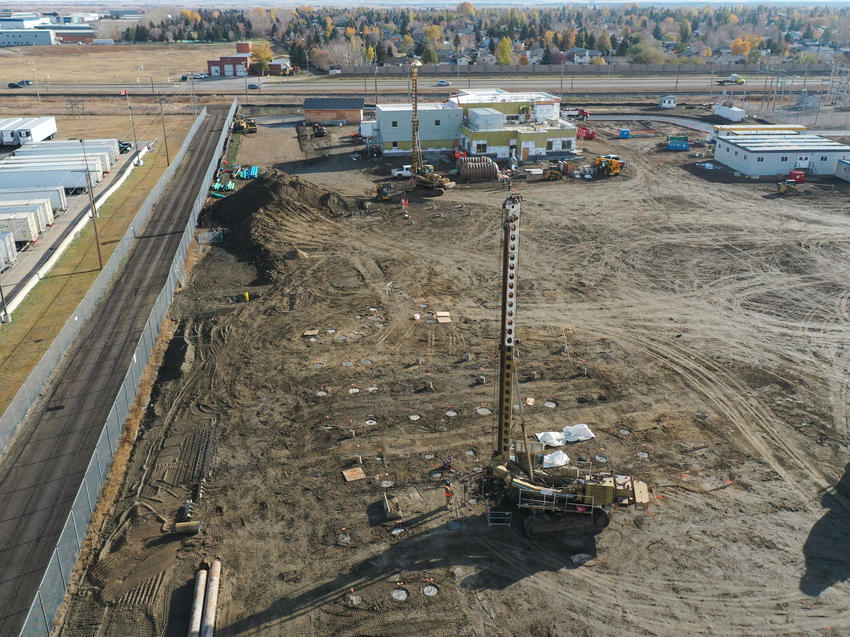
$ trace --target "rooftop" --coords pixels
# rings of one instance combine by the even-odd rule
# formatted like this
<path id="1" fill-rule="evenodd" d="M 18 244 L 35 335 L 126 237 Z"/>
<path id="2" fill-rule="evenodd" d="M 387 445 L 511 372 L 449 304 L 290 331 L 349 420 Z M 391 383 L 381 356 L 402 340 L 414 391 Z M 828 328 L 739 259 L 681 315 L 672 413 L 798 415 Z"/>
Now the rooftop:
<path id="1" fill-rule="evenodd" d="M 845 151 L 850 153 L 850 146 L 837 141 L 810 134 L 778 134 L 772 135 L 756 134 L 748 135 L 744 134 L 733 137 L 724 137 L 718 140 L 731 145 L 752 152 L 806 151 Z"/>
<path id="2" fill-rule="evenodd" d="M 303 106 L 304 110 L 347 110 L 362 109 L 364 104 L 364 98 L 360 97 L 333 97 L 327 98 L 309 97 L 305 99 Z"/>
<path id="3" fill-rule="evenodd" d="M 560 98 L 545 92 L 536 91 L 532 92 L 511 92 L 496 88 L 497 89 L 460 89 L 457 94 L 452 95 L 449 99 L 459 104 L 480 103 L 500 103 L 549 101 L 560 102 Z"/>
<path id="4" fill-rule="evenodd" d="M 418 103 L 418 110 L 442 110 L 458 108 L 456 104 L 444 102 L 433 102 L 421 103 Z M 395 112 L 412 111 L 412 104 L 408 103 L 401 103 L 399 104 L 380 104 L 377 106 L 377 110 L 385 112 Z"/>

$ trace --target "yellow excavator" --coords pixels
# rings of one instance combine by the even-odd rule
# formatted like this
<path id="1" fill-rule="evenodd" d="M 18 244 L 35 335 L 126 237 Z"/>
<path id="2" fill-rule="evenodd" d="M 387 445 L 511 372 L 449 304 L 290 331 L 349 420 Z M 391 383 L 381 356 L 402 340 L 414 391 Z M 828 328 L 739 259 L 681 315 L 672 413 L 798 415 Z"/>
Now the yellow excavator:
<path id="1" fill-rule="evenodd" d="M 255 121 L 251 118 L 239 115 L 234 117 L 231 131 L 246 134 L 257 133 L 257 127 Z"/>
<path id="2" fill-rule="evenodd" d="M 615 176 L 620 174 L 623 165 L 622 161 L 616 159 L 599 156 L 593 161 L 592 165 L 593 177 L 602 177 Z"/>
<path id="3" fill-rule="evenodd" d="M 800 189 L 797 181 L 793 179 L 787 179 L 777 184 L 777 190 L 780 195 L 793 195 L 806 194 L 807 191 Z"/>
<path id="4" fill-rule="evenodd" d="M 528 535 L 548 533 L 593 534 L 601 532 L 610 522 L 610 512 L 615 505 L 649 508 L 648 485 L 629 476 L 596 471 L 590 463 L 553 468 L 542 468 L 542 444 L 527 440 L 524 422 L 521 417 L 523 440 L 512 441 L 514 392 L 516 377 L 514 355 L 516 340 L 516 311 L 520 221 L 522 198 L 519 193 L 511 193 L 504 202 L 500 358 L 497 446 L 492 458 L 489 499 L 492 509 L 518 511 L 522 518 L 522 526 Z"/>

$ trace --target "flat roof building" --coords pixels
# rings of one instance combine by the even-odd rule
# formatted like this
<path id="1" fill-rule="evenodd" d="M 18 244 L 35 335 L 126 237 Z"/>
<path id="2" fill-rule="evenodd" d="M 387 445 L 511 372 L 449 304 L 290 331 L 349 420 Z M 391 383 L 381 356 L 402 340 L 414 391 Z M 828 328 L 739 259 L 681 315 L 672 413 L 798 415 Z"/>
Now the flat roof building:
<path id="1" fill-rule="evenodd" d="M 455 104 L 443 102 L 418 103 L 420 150 L 426 152 L 448 151 L 459 147 L 461 126 L 463 122 L 463 110 Z M 376 118 L 378 130 L 378 143 L 386 154 L 412 154 L 412 104 L 379 104 L 376 108 Z"/>
<path id="2" fill-rule="evenodd" d="M 51 30 L 21 29 L 2 29 L 0 32 L 0 47 L 23 46 L 40 46 L 55 45 L 57 42 L 55 31 Z"/>
<path id="3" fill-rule="evenodd" d="M 837 141 L 810 134 L 741 134 L 730 137 L 718 137 L 716 141 L 715 160 L 743 174 L 753 177 L 782 175 L 796 169 L 819 175 L 835 175 L 838 160 L 850 158 L 850 146 Z"/>

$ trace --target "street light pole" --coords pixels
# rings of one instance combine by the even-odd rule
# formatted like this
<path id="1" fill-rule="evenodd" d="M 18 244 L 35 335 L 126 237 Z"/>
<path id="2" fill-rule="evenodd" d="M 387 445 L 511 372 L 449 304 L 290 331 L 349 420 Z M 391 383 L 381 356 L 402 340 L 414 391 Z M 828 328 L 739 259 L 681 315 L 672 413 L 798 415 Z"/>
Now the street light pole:
<path id="1" fill-rule="evenodd" d="M 40 98 L 40 92 L 37 77 L 37 68 L 33 66 L 32 69 L 35 84 L 37 96 L 38 103 L 41 103 Z"/>
<path id="2" fill-rule="evenodd" d="M 164 140 L 165 150 L 167 162 L 167 166 L 170 166 L 170 158 L 167 140 L 167 135 L 165 121 L 164 117 L 163 96 L 159 94 L 159 99 Z"/>
<path id="3" fill-rule="evenodd" d="M 135 163 L 137 166 L 140 165 L 138 144 L 136 132 L 132 110 L 130 102 L 130 98 L 129 93 L 125 89 L 125 95 L 127 99 L 127 105 L 133 133 L 134 143 L 135 159 Z"/>
<path id="4" fill-rule="evenodd" d="M 2 285 L 0 285 L 0 303 L 2 303 L 2 311 L 0 311 L 0 323 L 7 322 L 11 322 L 11 315 L 8 313 L 7 308 L 5 297 L 2 290 Z"/>
<path id="5" fill-rule="evenodd" d="M 93 194 L 89 166 L 86 153 L 84 139 L 80 139 L 83 151 L 86 174 L 87 188 L 92 214 L 92 218 L 99 263 L 99 269 L 103 270 L 103 263 L 101 247 L 97 225 L 97 220 L 98 214 Z"/>

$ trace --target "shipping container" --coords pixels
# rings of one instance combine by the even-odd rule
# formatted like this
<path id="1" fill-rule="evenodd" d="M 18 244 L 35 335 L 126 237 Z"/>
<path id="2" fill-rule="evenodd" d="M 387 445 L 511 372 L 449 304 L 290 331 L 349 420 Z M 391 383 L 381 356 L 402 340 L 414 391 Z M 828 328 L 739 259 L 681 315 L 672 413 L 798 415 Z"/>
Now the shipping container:
<path id="1" fill-rule="evenodd" d="M 67 199 L 64 189 L 56 187 L 57 188 L 6 188 L 0 189 L 0 201 L 4 201 L 26 199 L 39 199 L 46 198 L 50 200 L 54 213 L 58 210 L 67 210 Z"/>
<path id="2" fill-rule="evenodd" d="M 111 159 L 109 150 L 103 147 L 98 147 L 86 148 L 85 153 L 81 147 L 69 147 L 47 148 L 27 146 L 14 151 L 13 157 L 26 158 L 40 158 L 46 161 L 50 161 L 56 157 L 68 157 L 81 158 L 86 157 L 90 159 L 96 156 L 100 160 L 102 169 L 107 172 L 114 163 Z"/>
<path id="3" fill-rule="evenodd" d="M 103 174 L 97 167 L 99 162 L 90 161 L 86 165 L 83 161 L 69 160 L 63 160 L 54 162 L 32 161 L 6 161 L 0 162 L 0 172 L 19 170 L 53 170 L 80 171 L 85 175 L 87 165 L 91 178 L 93 184 L 99 183 L 102 180 Z"/>
<path id="4" fill-rule="evenodd" d="M 667 149 L 670 151 L 685 151 L 689 150 L 690 146 L 689 140 L 678 140 L 672 139 L 667 142 Z"/>
<path id="5" fill-rule="evenodd" d="M 53 226 L 54 218 L 49 200 L 45 199 L 39 200 L 25 200 L 0 202 L 0 213 L 17 212 L 35 212 L 37 216 L 39 232 L 44 233 L 48 226 Z"/>
<path id="6" fill-rule="evenodd" d="M 737 107 L 718 104 L 714 106 L 713 112 L 717 115 L 727 120 L 734 122 L 740 122 L 747 116 L 743 109 Z"/>
<path id="7" fill-rule="evenodd" d="M 17 250 L 15 244 L 13 232 L 0 232 L 0 269 L 5 269 L 17 261 Z"/>
<path id="8" fill-rule="evenodd" d="M 106 167 L 104 167 L 103 156 L 97 155 L 87 157 L 85 160 L 81 154 L 77 155 L 35 156 L 31 157 L 27 156 L 16 156 L 8 157 L 0 161 L 0 170 L 6 166 L 25 165 L 61 165 L 78 164 L 85 167 L 87 161 L 92 174 L 97 174 L 99 181 L 108 170 L 108 162 Z"/>
<path id="9" fill-rule="evenodd" d="M 82 167 L 70 169 L 50 166 L 46 167 L 19 167 L 0 169 L 0 189 L 11 187 L 63 187 L 66 191 L 81 190 L 86 189 L 86 169 Z"/>
<path id="10" fill-rule="evenodd" d="M 52 141 L 29 145 L 18 149 L 13 153 L 18 156 L 77 154 L 83 154 L 83 145 L 78 142 L 56 142 Z M 119 152 L 117 149 L 117 144 L 114 146 L 105 142 L 99 143 L 93 143 L 86 140 L 85 149 L 85 155 L 91 155 L 101 153 L 107 154 L 109 161 L 109 165 L 114 165 L 118 158 Z"/>
<path id="11" fill-rule="evenodd" d="M 84 139 L 85 145 L 87 152 L 89 148 L 99 148 L 108 150 L 113 163 L 118 160 L 120 153 L 119 143 L 117 139 Z M 30 145 L 31 148 L 57 148 L 61 147 L 72 148 L 76 148 L 82 145 L 79 140 L 51 140 Z"/>
<path id="12" fill-rule="evenodd" d="M 35 213 L 0 213 L 0 232 L 11 232 L 16 243 L 28 243 L 37 240 L 39 235 Z"/>

